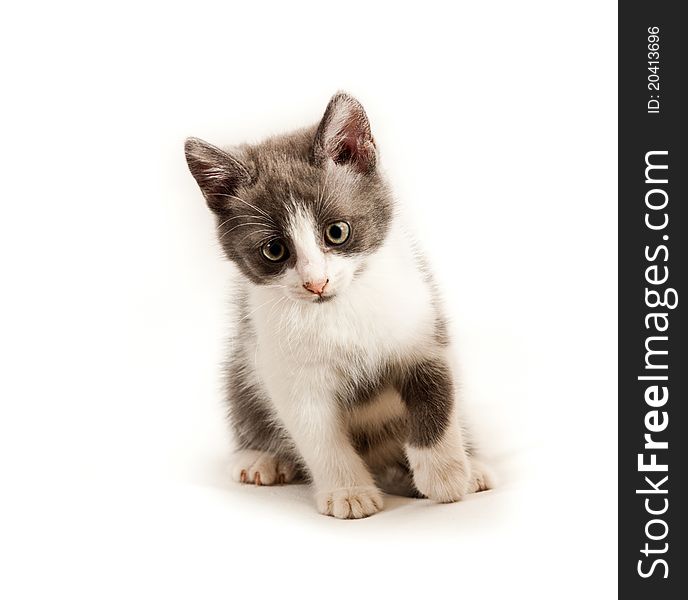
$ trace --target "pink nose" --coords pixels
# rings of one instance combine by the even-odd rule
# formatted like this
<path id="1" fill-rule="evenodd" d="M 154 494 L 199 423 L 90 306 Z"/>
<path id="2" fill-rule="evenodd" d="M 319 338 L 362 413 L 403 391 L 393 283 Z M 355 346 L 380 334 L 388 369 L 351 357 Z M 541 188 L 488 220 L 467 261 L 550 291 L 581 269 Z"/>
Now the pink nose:
<path id="1" fill-rule="evenodd" d="M 328 279 L 316 282 L 304 282 L 303 287 L 309 291 L 314 294 L 321 295 L 323 292 L 326 286 L 330 279 Z"/>

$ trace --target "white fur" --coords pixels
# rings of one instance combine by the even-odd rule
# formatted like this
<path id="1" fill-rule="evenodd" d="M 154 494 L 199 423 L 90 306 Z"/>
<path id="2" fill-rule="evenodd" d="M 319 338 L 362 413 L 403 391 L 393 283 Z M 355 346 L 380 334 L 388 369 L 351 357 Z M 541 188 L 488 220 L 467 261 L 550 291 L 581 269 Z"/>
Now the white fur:
<path id="1" fill-rule="evenodd" d="M 429 498 L 439 502 L 454 502 L 459 500 L 468 493 L 470 489 L 472 473 L 470 460 L 466 453 L 456 409 L 450 415 L 450 424 L 441 437 L 440 441 L 428 447 L 416 447 L 406 444 L 406 453 L 413 473 L 414 483 L 419 491 Z"/>
<path id="2" fill-rule="evenodd" d="M 285 483 L 290 483 L 294 478 L 296 469 L 293 463 L 282 460 L 278 461 L 274 455 L 263 451 L 245 449 L 236 452 L 232 469 L 232 477 L 236 482 L 245 483 L 253 483 L 257 485 L 269 485 Z"/>
<path id="3" fill-rule="evenodd" d="M 382 496 L 375 486 L 359 486 L 316 493 L 316 504 L 320 513 L 344 519 L 365 517 L 375 513 L 382 509 L 383 505 Z"/>
<path id="4" fill-rule="evenodd" d="M 317 231 L 311 215 L 307 212 L 297 208 L 291 212 L 289 220 L 289 233 L 297 258 L 296 267 L 287 271 L 277 285 L 283 285 L 286 292 L 291 299 L 313 302 L 317 300 L 317 296 L 303 287 L 308 282 L 314 282 L 329 281 L 323 294 L 325 297 L 334 296 L 349 286 L 356 270 L 363 262 L 363 257 L 346 257 L 331 251 L 323 251 L 316 236 L 321 237 L 321 232 Z"/>
<path id="5" fill-rule="evenodd" d="M 291 271 L 290 281 L 295 286 L 301 283 L 323 281 L 327 280 L 329 276 L 329 271 L 333 270 L 333 266 L 321 249 L 315 234 L 315 224 L 310 213 L 301 209 L 293 212 L 290 216 L 289 230 L 293 248 L 297 258 L 296 269 Z"/>
<path id="6" fill-rule="evenodd" d="M 313 478 L 318 509 L 323 513 L 345 518 L 366 516 L 382 508 L 382 499 L 364 462 L 351 445 L 344 420 L 335 400 L 344 374 L 352 378 L 376 368 L 387 360 L 406 361 L 435 353 L 432 294 L 416 264 L 412 245 L 396 218 L 382 247 L 371 256 L 351 258 L 320 250 L 312 222 L 306 213 L 292 214 L 290 235 L 298 256 L 296 268 L 289 269 L 275 286 L 250 286 L 249 307 L 256 325 L 255 363 L 258 376 L 266 387 L 276 415 L 290 433 Z M 417 483 L 421 492 L 440 501 L 458 500 L 470 488 L 470 470 L 458 426 L 450 428 L 439 445 L 431 450 L 407 449 L 411 464 L 418 467 Z M 356 418 L 384 419 L 403 410 L 398 395 L 390 392 L 383 395 Z M 335 297 L 327 302 L 313 304 L 313 294 L 302 288 L 306 278 L 329 278 L 326 293 Z M 439 477 L 446 489 L 439 489 L 432 477 Z M 354 276 L 365 260 L 364 271 Z"/>

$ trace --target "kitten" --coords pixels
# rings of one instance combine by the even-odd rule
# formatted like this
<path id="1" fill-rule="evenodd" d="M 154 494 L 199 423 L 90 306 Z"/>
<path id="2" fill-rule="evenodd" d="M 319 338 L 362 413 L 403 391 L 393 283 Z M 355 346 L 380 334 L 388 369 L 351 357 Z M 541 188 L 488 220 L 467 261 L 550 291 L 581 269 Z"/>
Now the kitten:
<path id="1" fill-rule="evenodd" d="M 223 150 L 192 137 L 185 144 L 187 163 L 216 219 L 219 240 L 227 258 L 235 263 L 244 276 L 237 299 L 239 316 L 227 373 L 229 412 L 238 446 L 233 476 L 237 482 L 271 485 L 309 478 L 313 483 L 318 511 L 340 518 L 363 518 L 382 509 L 381 490 L 449 503 L 491 486 L 486 469 L 471 457 L 457 408 L 456 387 L 450 362 L 450 343 L 436 290 L 426 265 L 401 224 L 389 186 L 379 168 L 378 152 L 364 108 L 352 97 L 341 92 L 332 98 L 319 125 L 257 143 Z"/>

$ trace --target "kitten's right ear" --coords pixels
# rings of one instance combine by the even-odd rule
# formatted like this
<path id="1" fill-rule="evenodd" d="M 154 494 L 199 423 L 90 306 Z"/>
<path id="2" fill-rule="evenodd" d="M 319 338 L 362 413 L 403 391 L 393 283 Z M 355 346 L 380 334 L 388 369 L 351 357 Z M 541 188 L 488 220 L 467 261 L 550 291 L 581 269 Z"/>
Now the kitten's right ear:
<path id="1" fill-rule="evenodd" d="M 312 152 L 316 164 L 321 165 L 327 160 L 331 160 L 336 164 L 347 164 L 362 173 L 371 172 L 375 167 L 377 159 L 377 153 L 369 122 L 363 106 L 353 97 L 343 92 L 339 92 L 332 97 L 316 132 Z"/>
<path id="2" fill-rule="evenodd" d="M 250 184 L 251 177 L 246 167 L 237 159 L 228 153 L 198 138 L 188 138 L 185 143 L 185 153 L 188 166 L 192 174 L 202 191 L 211 210 L 218 211 L 229 204 L 230 197 L 234 195 L 238 187 Z"/>

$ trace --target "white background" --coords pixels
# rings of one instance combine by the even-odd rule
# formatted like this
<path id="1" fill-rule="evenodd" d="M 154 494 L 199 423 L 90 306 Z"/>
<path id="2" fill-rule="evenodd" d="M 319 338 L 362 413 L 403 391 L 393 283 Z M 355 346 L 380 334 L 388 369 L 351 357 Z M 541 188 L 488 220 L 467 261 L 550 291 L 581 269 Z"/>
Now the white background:
<path id="1" fill-rule="evenodd" d="M 308 598 L 351 597 L 611 598 L 616 591 L 616 2 L 585 1 L 567 5 L 550 2 L 383 3 L 353 2 L 196 3 L 35 3 L 4 9 L 1 24 L 1 249 L 0 594 L 3 598 L 223 598 L 271 595 Z M 341 88 L 355 94 L 367 108 L 391 183 L 415 220 L 446 297 L 462 358 L 465 398 L 502 485 L 453 506 L 388 497 L 385 511 L 364 521 L 344 522 L 318 515 L 305 487 L 252 488 L 231 484 L 226 471 L 232 444 L 223 417 L 219 372 L 229 320 L 227 294 L 235 271 L 219 257 L 212 219 L 183 161 L 182 140 L 192 134 L 222 146 L 316 122 L 332 93 Z"/>

